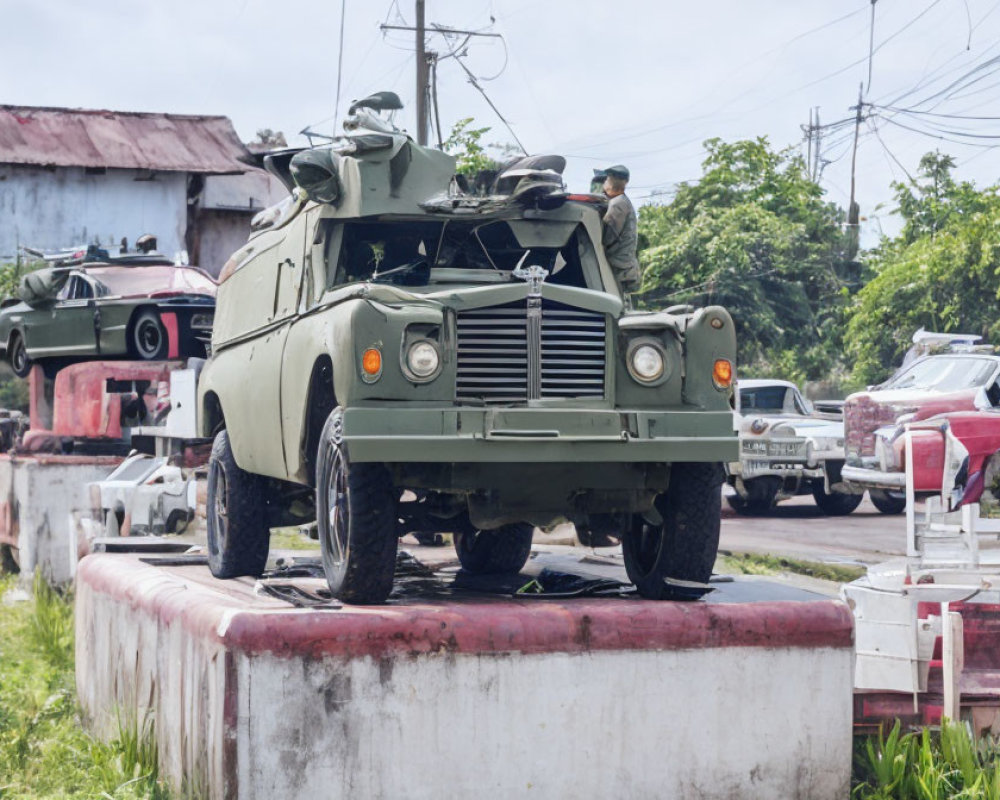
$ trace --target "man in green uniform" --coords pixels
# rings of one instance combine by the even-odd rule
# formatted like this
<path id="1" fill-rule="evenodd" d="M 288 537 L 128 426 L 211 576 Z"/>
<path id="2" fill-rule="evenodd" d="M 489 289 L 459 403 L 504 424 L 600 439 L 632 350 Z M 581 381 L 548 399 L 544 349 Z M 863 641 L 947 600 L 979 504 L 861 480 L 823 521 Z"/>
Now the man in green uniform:
<path id="1" fill-rule="evenodd" d="M 607 258 L 624 293 L 638 291 L 641 281 L 640 267 L 636 256 L 637 242 L 637 219 L 635 209 L 625 193 L 625 189 L 630 177 L 629 171 L 624 165 L 615 165 L 603 170 L 595 170 L 595 180 L 603 178 L 602 192 L 609 198 L 608 208 L 603 220 L 603 235 L 602 239 Z"/>

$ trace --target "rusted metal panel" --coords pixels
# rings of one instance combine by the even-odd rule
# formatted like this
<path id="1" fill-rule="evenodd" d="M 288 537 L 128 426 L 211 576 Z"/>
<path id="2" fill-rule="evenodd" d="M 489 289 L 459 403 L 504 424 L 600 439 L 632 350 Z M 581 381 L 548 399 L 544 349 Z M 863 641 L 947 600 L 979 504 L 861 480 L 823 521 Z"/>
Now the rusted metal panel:
<path id="1" fill-rule="evenodd" d="M 239 160 L 249 154 L 226 116 L 212 116 L 0 105 L 0 163 L 68 167 L 143 169 L 147 170 L 212 174 L 239 174 L 249 169 Z"/>
<path id="2" fill-rule="evenodd" d="M 157 386 L 162 381 L 169 382 L 171 371 L 182 366 L 180 362 L 137 362 L 93 361 L 72 365 L 62 370 L 56 376 L 54 395 L 53 433 L 59 436 L 70 436 L 78 438 L 103 438 L 116 440 L 122 437 L 121 411 L 122 407 L 122 394 L 108 387 L 109 382 L 131 382 L 148 381 L 152 390 L 140 398 L 150 410 L 155 403 Z"/>

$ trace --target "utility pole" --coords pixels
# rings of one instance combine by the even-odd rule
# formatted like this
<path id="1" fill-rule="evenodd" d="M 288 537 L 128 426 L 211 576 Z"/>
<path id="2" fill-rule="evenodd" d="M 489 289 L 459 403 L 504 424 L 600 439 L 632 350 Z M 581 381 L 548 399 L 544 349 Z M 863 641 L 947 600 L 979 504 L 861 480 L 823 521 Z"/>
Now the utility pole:
<path id="1" fill-rule="evenodd" d="M 856 158 L 860 127 L 862 122 L 863 100 L 863 91 L 864 85 L 862 82 L 859 86 L 859 93 L 858 102 L 856 108 L 856 120 L 852 151 L 850 201 L 848 212 L 848 224 L 856 227 L 859 223 L 859 209 L 855 199 L 856 177 Z"/>
<path id="2" fill-rule="evenodd" d="M 807 156 L 806 161 L 807 167 L 811 172 L 811 168 L 813 157 L 812 152 L 814 125 L 813 121 L 814 109 L 810 107 L 809 114 L 809 122 L 805 131 L 807 138 Z"/>
<path id="3" fill-rule="evenodd" d="M 820 164 L 822 137 L 823 133 L 820 121 L 819 107 L 817 106 L 815 110 L 815 127 L 816 133 L 815 144 L 813 150 L 813 155 L 814 161 L 812 171 L 813 181 L 819 183 Z"/>
<path id="4" fill-rule="evenodd" d="M 848 227 L 849 238 L 848 255 L 850 259 L 854 258 L 859 248 L 860 233 L 859 228 L 859 207 L 855 199 L 856 177 L 856 158 L 860 127 L 862 120 L 864 82 L 859 85 L 859 94 L 856 109 L 856 120 L 852 152 L 850 200 L 848 211 Z"/>
<path id="5" fill-rule="evenodd" d="M 818 182 L 819 177 L 821 154 L 822 128 L 820 121 L 819 106 L 810 108 L 809 113 L 809 122 L 807 126 L 800 126 L 806 136 L 807 152 L 805 161 L 807 173 L 812 181 Z"/>
<path id="6" fill-rule="evenodd" d="M 415 0 L 416 4 L 415 10 L 416 14 L 415 33 L 416 39 L 416 94 L 417 138 L 418 144 L 423 146 L 427 145 L 428 121 L 428 102 L 429 73 L 425 47 L 425 0 Z"/>
<path id="7" fill-rule="evenodd" d="M 414 26 L 381 24 L 380 28 L 383 32 L 391 30 L 415 32 L 417 141 L 422 145 L 427 144 L 430 121 L 430 79 L 432 64 L 436 76 L 436 66 L 438 62 L 447 58 L 454 57 L 461 68 L 465 71 L 474 87 L 482 93 L 490 105 L 509 129 L 509 125 L 496 108 L 476 81 L 474 76 L 459 58 L 469 40 L 475 37 L 502 39 L 502 34 L 479 31 L 458 29 L 431 23 L 435 33 L 465 37 L 461 44 L 444 55 L 426 50 L 425 0 L 415 0 L 416 22 Z M 435 81 L 434 94 L 435 116 L 437 116 L 436 78 Z M 511 132 L 516 141 L 516 135 Z"/>

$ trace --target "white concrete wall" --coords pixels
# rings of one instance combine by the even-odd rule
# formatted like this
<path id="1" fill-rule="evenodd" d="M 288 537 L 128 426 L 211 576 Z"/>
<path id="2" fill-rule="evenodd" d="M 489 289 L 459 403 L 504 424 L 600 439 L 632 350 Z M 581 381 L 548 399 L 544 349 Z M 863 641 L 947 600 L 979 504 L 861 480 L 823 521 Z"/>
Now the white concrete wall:
<path id="1" fill-rule="evenodd" d="M 239 658 L 239 797 L 258 800 L 277 797 L 370 798 L 425 800 L 454 797 L 781 799 L 847 798 L 851 737 L 851 655 L 831 650 L 734 648 L 701 650 L 486 655 L 432 655 L 389 662 L 366 659 L 297 662 L 275 657 Z"/>
<path id="2" fill-rule="evenodd" d="M 350 641 L 361 647 L 407 608 L 296 611 L 276 601 L 252 596 L 248 582 L 212 582 L 204 568 L 152 568 L 123 556 L 95 555 L 81 562 L 76 589 L 77 687 L 87 727 L 103 736 L 114 736 L 117 712 L 155 719 L 162 773 L 177 787 L 185 784 L 201 797 L 264 800 L 281 797 L 338 798 L 662 798 L 842 800 L 848 796 L 852 738 L 852 647 L 842 631 L 833 642 L 780 646 L 785 627 L 802 629 L 820 604 L 776 604 L 782 611 L 762 610 L 773 629 L 772 646 L 714 646 L 694 648 L 523 651 L 501 644 L 579 615 L 586 628 L 591 618 L 571 606 L 497 605 L 507 615 L 480 652 L 421 650 L 428 637 L 464 636 L 473 620 L 460 603 L 413 609 L 413 627 L 393 641 L 411 641 L 413 650 L 378 656 L 329 652 Z M 660 618 L 684 627 L 695 617 L 716 615 L 719 641 L 740 640 L 741 625 L 721 622 L 730 612 L 691 605 L 692 614 L 663 615 L 644 604 L 608 600 L 623 615 L 620 627 L 647 630 L 655 640 Z M 281 640 L 285 625 L 309 632 L 294 649 Z M 798 621 L 785 616 L 790 605 L 803 608 Z M 246 650 L 236 642 L 258 642 Z"/>
<path id="3" fill-rule="evenodd" d="M 64 585 L 73 581 L 79 556 L 74 514 L 90 508 L 87 484 L 107 477 L 114 468 L 116 460 L 105 457 L 89 460 L 79 457 L 42 456 L 32 457 L 0 458 L 0 486 L 12 486 L 12 513 L 17 520 L 20 564 L 22 580 L 29 583 L 36 568 L 51 585 Z"/>
<path id="4" fill-rule="evenodd" d="M 158 172 L 153 180 L 135 180 L 138 173 L 133 170 L 109 169 L 105 174 L 87 174 L 83 168 L 45 168 L 0 164 L 0 263 L 13 260 L 19 244 L 45 249 L 55 249 L 93 243 L 116 245 L 126 236 L 131 248 L 139 236 L 148 233 L 157 235 L 159 251 L 169 256 L 185 248 L 187 174 Z"/>

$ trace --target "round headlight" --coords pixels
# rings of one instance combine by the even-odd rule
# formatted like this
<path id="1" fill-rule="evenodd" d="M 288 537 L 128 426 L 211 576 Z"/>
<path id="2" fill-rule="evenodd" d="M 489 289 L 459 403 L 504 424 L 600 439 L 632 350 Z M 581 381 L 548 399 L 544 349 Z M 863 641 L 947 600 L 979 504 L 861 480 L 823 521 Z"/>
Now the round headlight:
<path id="1" fill-rule="evenodd" d="M 430 341 L 419 341 L 411 345 L 407 353 L 407 366 L 414 376 L 418 378 L 428 378 L 436 372 L 439 366 L 440 360 L 437 348 Z"/>
<path id="2" fill-rule="evenodd" d="M 664 372 L 664 360 L 662 352 L 654 346 L 644 344 L 635 348 L 631 355 L 631 365 L 634 375 L 640 380 L 647 382 L 657 380 Z"/>

